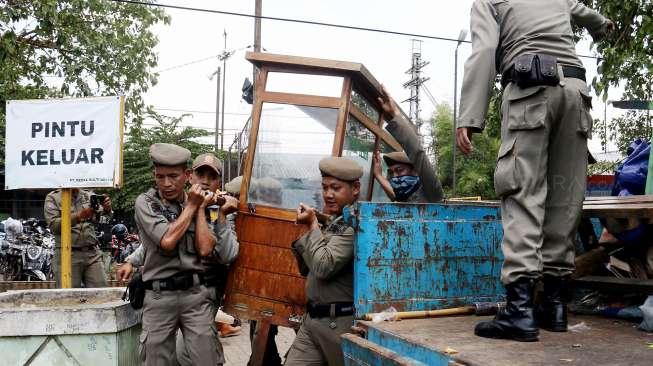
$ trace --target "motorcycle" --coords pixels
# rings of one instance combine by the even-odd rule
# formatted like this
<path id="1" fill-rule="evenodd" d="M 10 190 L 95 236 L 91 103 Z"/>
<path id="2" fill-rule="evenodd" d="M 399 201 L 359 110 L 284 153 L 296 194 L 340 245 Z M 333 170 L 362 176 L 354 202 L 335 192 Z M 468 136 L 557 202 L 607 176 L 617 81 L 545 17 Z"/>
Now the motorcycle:
<path id="1" fill-rule="evenodd" d="M 28 281 L 37 280 L 44 281 L 52 278 L 52 260 L 54 256 L 55 240 L 49 229 L 45 228 L 45 224 L 35 219 L 22 220 L 6 219 L 2 224 L 4 230 L 0 236 L 0 280 L 13 281 L 19 280 Z"/>

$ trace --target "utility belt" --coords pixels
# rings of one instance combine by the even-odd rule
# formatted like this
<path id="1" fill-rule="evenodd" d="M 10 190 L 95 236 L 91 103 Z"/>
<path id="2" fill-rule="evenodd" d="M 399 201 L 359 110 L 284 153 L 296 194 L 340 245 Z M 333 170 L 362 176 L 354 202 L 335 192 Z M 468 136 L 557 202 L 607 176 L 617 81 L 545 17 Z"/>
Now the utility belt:
<path id="1" fill-rule="evenodd" d="M 557 58 L 552 56 L 540 54 L 526 54 L 516 57 L 513 65 L 502 74 L 501 83 L 503 89 L 511 82 L 514 82 L 521 88 L 544 85 L 554 86 L 559 84 L 560 78 L 558 68 Z M 563 76 L 565 78 L 574 78 L 586 81 L 585 69 L 577 67 L 561 65 Z"/>
<path id="2" fill-rule="evenodd" d="M 350 302 L 339 302 L 327 304 L 321 304 L 308 302 L 307 307 L 307 311 L 311 318 L 318 318 L 346 316 L 353 315 L 355 311 L 354 303 Z"/>
<path id="3" fill-rule="evenodd" d="M 144 288 L 148 290 L 163 291 L 168 291 L 187 290 L 193 287 L 206 284 L 206 280 L 201 273 L 191 272 L 187 272 L 164 279 L 148 281 L 144 282 Z"/>

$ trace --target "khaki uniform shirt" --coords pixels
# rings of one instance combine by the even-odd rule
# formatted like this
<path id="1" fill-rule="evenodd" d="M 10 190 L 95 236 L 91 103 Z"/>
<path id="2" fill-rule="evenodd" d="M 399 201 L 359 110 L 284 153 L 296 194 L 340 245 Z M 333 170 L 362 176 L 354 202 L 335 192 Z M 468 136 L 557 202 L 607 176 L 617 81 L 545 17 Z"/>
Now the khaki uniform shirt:
<path id="1" fill-rule="evenodd" d="M 576 0 L 548 0 L 544 1 L 522 0 L 476 0 L 472 6 L 470 27 L 472 43 L 472 53 L 465 65 L 464 77 L 461 93 L 460 115 L 457 127 L 467 127 L 478 131 L 484 128 L 490 94 L 496 75 L 508 70 L 513 64 L 515 58 L 520 55 L 540 53 L 556 57 L 560 65 L 584 67 L 576 54 L 571 22 L 586 28 L 595 40 L 600 40 L 606 33 L 608 20 L 594 10 L 588 8 Z"/>
<path id="2" fill-rule="evenodd" d="M 135 220 L 139 231 L 139 235 L 146 254 L 144 262 L 143 275 L 143 281 L 160 280 L 165 279 L 183 272 L 201 272 L 205 269 L 195 248 L 195 226 L 193 221 L 173 251 L 165 251 L 160 247 L 160 243 L 170 224 L 179 217 L 183 209 L 183 204 L 168 201 L 161 198 L 155 189 L 151 189 L 137 197 L 134 208 L 135 212 Z"/>
<path id="3" fill-rule="evenodd" d="M 56 237 L 56 245 L 59 249 L 61 245 L 61 190 L 58 189 L 51 192 L 46 196 L 44 206 L 44 214 L 48 227 Z M 78 221 L 73 217 L 71 217 L 71 233 L 72 247 L 78 248 L 91 246 L 95 246 L 99 244 L 95 234 L 95 227 L 94 218 L 86 221 Z M 71 205 L 71 216 L 82 209 L 90 207 L 90 199 L 91 191 L 80 189 L 76 195 L 73 195 Z"/>
<path id="4" fill-rule="evenodd" d="M 339 216 L 329 220 L 320 230 L 313 230 L 303 235 L 292 244 L 294 249 L 303 260 L 305 265 L 309 269 L 306 285 L 306 295 L 309 302 L 324 304 L 336 302 L 353 302 L 353 271 L 354 229 L 343 222 L 343 217 Z"/>
<path id="5" fill-rule="evenodd" d="M 409 123 L 401 113 L 392 120 L 387 123 L 386 129 L 397 141 L 402 147 L 412 163 L 420 178 L 421 183 L 421 187 L 408 198 L 407 202 L 414 203 L 430 203 L 443 201 L 443 192 L 441 184 L 435 173 L 435 169 L 431 166 L 426 153 L 420 143 L 417 135 Z"/>
<path id="6" fill-rule="evenodd" d="M 217 239 L 212 255 L 207 258 L 202 258 L 202 262 L 207 266 L 207 268 L 215 264 L 215 263 L 225 265 L 232 263 L 237 257 L 239 250 L 239 243 L 231 225 L 229 221 L 222 223 L 218 222 L 209 224 L 213 231 L 213 232 Z M 137 268 L 144 264 L 145 256 L 145 249 L 144 245 L 141 245 L 131 254 L 125 260 Z"/>

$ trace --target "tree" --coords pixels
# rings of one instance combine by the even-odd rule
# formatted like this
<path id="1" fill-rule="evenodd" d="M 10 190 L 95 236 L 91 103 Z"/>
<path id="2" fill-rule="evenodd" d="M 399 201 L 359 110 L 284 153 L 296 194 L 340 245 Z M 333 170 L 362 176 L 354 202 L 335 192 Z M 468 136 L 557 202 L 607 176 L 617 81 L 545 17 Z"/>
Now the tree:
<path id="1" fill-rule="evenodd" d="M 612 86 L 624 86 L 623 99 L 644 100 L 653 100 L 653 47 L 650 37 L 653 32 L 653 2 L 647 0 L 581 0 L 586 4 L 596 9 L 615 23 L 616 31 L 601 42 L 597 43 L 596 48 L 601 56 L 601 61 L 598 69 L 599 75 L 591 81 L 597 94 L 607 100 L 607 89 Z M 650 139 L 652 131 L 646 112 L 630 111 L 623 116 L 606 122 L 599 120 L 595 121 L 595 129 L 598 133 L 604 146 L 610 141 L 615 141 L 620 151 L 624 154 L 628 145 L 637 138 Z M 582 34 L 577 29 L 577 35 Z"/>
<path id="2" fill-rule="evenodd" d="M 624 96 L 628 98 L 645 98 L 649 101 L 653 96 L 653 82 L 651 75 L 653 68 L 653 46 L 650 41 L 650 36 L 653 32 L 653 3 L 649 0 L 583 0 L 581 1 L 600 12 L 615 23 L 617 29 L 603 41 L 597 44 L 597 50 L 601 55 L 601 65 L 599 69 L 600 76 L 595 79 L 593 83 L 598 93 L 604 93 L 609 86 L 617 86 L 622 83 L 625 89 Z"/>
<path id="3" fill-rule="evenodd" d="M 110 191 L 115 210 L 124 214 L 132 214 L 134 203 L 137 196 L 149 187 L 153 187 L 152 167 L 149 156 L 149 147 L 154 143 L 172 143 L 189 149 L 194 157 L 200 154 L 213 151 L 214 146 L 210 144 L 203 144 L 197 140 L 203 137 L 212 136 L 212 133 L 205 130 L 191 127 L 180 127 L 181 122 L 189 115 L 183 115 L 179 117 L 168 117 L 149 111 L 147 118 L 155 122 L 155 126 L 148 128 L 133 127 L 129 130 L 124 147 L 124 181 L 123 188 L 118 191 Z"/>
<path id="4" fill-rule="evenodd" d="M 169 23 L 169 19 L 161 9 L 141 5 L 117 3 L 105 0 L 7 0 L 0 2 L 0 127 L 3 136 L 0 140 L 0 165 L 4 160 L 4 113 L 6 100 L 18 99 L 73 96 L 126 95 L 126 111 L 129 120 L 139 125 L 142 121 L 146 111 L 142 96 L 156 81 L 157 75 L 150 70 L 157 65 L 157 57 L 153 50 L 158 38 L 151 32 L 152 26 L 160 22 Z"/>
<path id="5" fill-rule="evenodd" d="M 456 167 L 456 196 L 480 196 L 484 199 L 495 199 L 493 178 L 497 155 L 500 144 L 500 121 L 498 111 L 494 108 L 499 97 L 495 96 L 492 101 L 490 110 L 487 117 L 488 121 L 487 127 L 484 133 L 474 135 L 473 142 L 475 149 L 469 156 L 464 156 L 457 150 Z M 452 150 L 453 146 L 452 137 L 453 120 L 451 107 L 445 103 L 437 105 L 432 121 L 438 145 L 439 175 L 447 196 L 452 196 Z"/>

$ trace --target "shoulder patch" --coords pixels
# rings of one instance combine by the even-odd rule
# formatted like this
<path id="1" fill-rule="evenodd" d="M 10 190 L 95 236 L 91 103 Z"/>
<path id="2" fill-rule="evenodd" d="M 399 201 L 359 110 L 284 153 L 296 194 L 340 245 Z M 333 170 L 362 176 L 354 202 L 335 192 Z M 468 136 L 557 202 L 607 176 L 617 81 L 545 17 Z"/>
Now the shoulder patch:
<path id="1" fill-rule="evenodd" d="M 335 222 L 333 223 L 327 227 L 327 232 L 339 235 L 343 234 L 347 229 L 349 226 L 341 222 Z"/>

